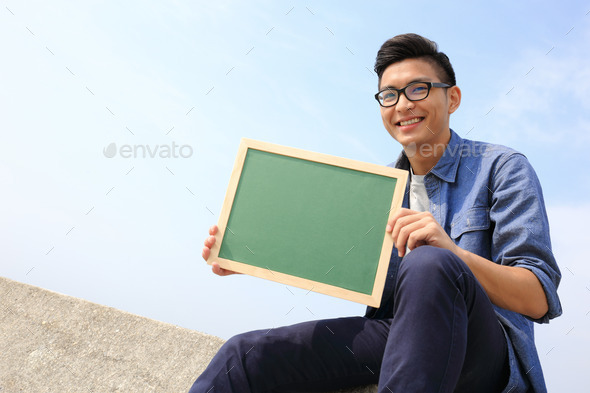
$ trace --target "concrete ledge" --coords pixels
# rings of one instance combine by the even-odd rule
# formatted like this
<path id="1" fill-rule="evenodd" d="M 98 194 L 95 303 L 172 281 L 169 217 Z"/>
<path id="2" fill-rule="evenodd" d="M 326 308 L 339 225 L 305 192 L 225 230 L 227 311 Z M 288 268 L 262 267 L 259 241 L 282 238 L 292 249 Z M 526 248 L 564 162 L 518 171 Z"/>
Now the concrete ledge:
<path id="1" fill-rule="evenodd" d="M 0 375 L 0 393 L 15 392 L 126 392 L 186 392 L 223 343 L 223 339 L 146 318 L 0 277 L 0 297 L 2 304 L 0 312 Z M 375 386 L 343 391 L 349 393 L 368 393 L 377 392 Z"/>

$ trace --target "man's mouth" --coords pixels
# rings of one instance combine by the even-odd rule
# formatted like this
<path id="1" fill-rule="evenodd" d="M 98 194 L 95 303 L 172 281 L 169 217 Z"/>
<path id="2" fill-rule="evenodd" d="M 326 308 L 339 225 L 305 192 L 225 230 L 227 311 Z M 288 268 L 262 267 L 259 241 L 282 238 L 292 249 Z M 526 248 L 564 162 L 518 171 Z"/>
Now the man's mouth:
<path id="1" fill-rule="evenodd" d="M 417 117 L 406 121 L 402 121 L 395 124 L 397 125 L 402 126 L 405 126 L 417 123 L 423 120 L 425 118 L 421 117 Z"/>

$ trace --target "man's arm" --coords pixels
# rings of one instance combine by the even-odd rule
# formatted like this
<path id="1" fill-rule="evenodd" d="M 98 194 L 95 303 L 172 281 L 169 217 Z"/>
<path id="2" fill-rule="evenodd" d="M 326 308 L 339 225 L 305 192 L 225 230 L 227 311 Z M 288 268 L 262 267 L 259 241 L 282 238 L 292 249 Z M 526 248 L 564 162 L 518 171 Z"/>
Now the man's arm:
<path id="1" fill-rule="evenodd" d="M 496 264 L 478 255 L 457 247 L 456 253 L 469 267 L 485 290 L 493 304 L 505 309 L 523 314 L 535 319 L 541 319 L 548 311 L 548 305 L 545 293 L 536 275 L 526 268 Z"/>
<path id="2" fill-rule="evenodd" d="M 400 257 L 404 256 L 406 246 L 411 250 L 421 245 L 429 245 L 448 249 L 462 259 L 468 266 L 483 287 L 493 304 L 505 309 L 523 314 L 535 319 L 543 317 L 548 312 L 548 305 L 545 293 L 536 275 L 526 268 L 500 265 L 463 249 L 457 246 L 429 212 L 418 212 L 407 209 L 400 209 L 388 223 L 387 231 L 391 232 L 393 240 Z"/>

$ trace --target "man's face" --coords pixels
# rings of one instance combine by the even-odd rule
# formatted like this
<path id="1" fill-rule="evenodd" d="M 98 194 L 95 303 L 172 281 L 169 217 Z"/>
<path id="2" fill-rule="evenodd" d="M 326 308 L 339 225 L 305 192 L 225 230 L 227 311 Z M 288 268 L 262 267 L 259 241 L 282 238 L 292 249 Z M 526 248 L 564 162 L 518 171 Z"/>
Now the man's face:
<path id="1" fill-rule="evenodd" d="M 425 144 L 431 145 L 448 143 L 450 137 L 449 120 L 450 114 L 454 112 L 460 103 L 460 91 L 456 86 L 449 88 L 432 88 L 427 98 L 420 101 L 409 101 L 404 94 L 400 94 L 398 103 L 391 107 L 381 107 L 381 115 L 385 127 L 392 137 L 398 141 L 401 145 L 410 149 L 414 148 L 418 149 Z M 424 82 L 442 82 L 433 66 L 428 62 L 421 59 L 408 59 L 390 65 L 383 73 L 379 90 L 389 87 L 400 89 L 413 82 L 419 81 Z"/>

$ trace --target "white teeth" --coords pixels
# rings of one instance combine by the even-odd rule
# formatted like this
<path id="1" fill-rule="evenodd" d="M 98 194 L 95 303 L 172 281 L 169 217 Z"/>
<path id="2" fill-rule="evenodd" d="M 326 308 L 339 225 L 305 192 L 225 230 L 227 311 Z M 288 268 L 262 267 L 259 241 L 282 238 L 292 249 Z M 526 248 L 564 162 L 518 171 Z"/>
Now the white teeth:
<path id="1" fill-rule="evenodd" d="M 417 123 L 417 122 L 421 121 L 421 118 L 413 118 L 413 119 L 406 121 L 400 122 L 400 125 L 403 126 L 404 126 Z"/>

